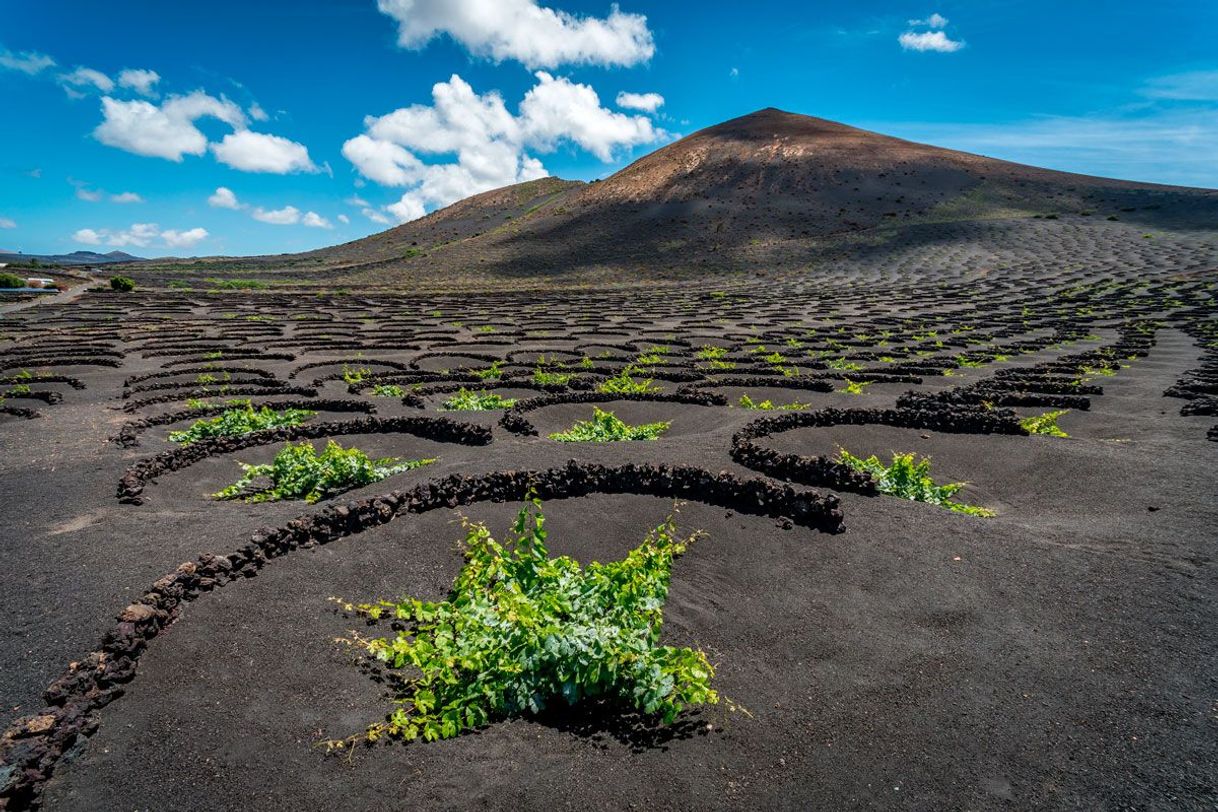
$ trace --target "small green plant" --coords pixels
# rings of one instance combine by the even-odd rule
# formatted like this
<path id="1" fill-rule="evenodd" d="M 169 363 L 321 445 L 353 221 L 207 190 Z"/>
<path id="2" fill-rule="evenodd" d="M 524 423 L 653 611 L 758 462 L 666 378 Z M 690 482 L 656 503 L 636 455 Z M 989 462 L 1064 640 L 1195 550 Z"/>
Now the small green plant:
<path id="1" fill-rule="evenodd" d="M 1064 438 L 1070 436 L 1058 426 L 1058 420 L 1070 410 L 1058 410 L 1048 412 L 1040 415 L 1024 418 L 1019 421 L 1020 426 L 1032 435 L 1039 435 Z"/>
<path id="2" fill-rule="evenodd" d="M 777 405 L 768 399 L 758 402 L 753 401 L 748 395 L 742 395 L 738 402 L 739 407 L 752 410 L 760 410 L 764 411 L 779 410 L 801 410 L 809 407 L 811 403 L 794 402 L 785 404 Z"/>
<path id="3" fill-rule="evenodd" d="M 849 361 L 844 358 L 832 358 L 827 363 L 828 367 L 838 370 L 857 371 L 864 369 L 862 365 L 856 362 Z"/>
<path id="4" fill-rule="evenodd" d="M 8 396 L 26 396 L 30 395 L 32 391 L 31 386 L 27 383 L 21 383 L 12 386 L 7 393 Z"/>
<path id="5" fill-rule="evenodd" d="M 389 397 L 400 398 L 405 396 L 405 389 L 401 386 L 396 384 L 377 384 L 372 387 L 371 394 L 377 397 Z"/>
<path id="6" fill-rule="evenodd" d="M 516 399 L 504 398 L 497 394 L 485 391 L 475 392 L 462 387 L 459 391 L 443 402 L 440 410 L 447 411 L 485 411 L 510 408 L 515 405 Z"/>
<path id="7" fill-rule="evenodd" d="M 383 736 L 432 741 L 480 727 L 497 718 L 538 713 L 552 703 L 572 705 L 593 698 L 615 699 L 670 723 L 688 706 L 718 703 L 719 697 L 710 685 L 715 671 L 702 650 L 659 644 L 673 561 L 702 534 L 679 537 L 671 516 L 621 561 L 582 565 L 567 556 L 549 558 L 541 503 L 535 499 L 519 511 L 511 534 L 501 545 L 483 524 L 465 521 L 464 564 L 446 601 L 411 599 L 354 605 L 335 599 L 344 609 L 375 621 L 391 619 L 399 625 L 395 636 L 370 639 L 354 638 L 351 643 L 391 669 L 410 669 L 387 721 L 370 726 L 365 737 L 373 741 Z M 336 748 L 354 744 L 355 740 L 332 743 Z"/>
<path id="8" fill-rule="evenodd" d="M 626 424 L 613 413 L 594 406 L 594 415 L 591 421 L 577 421 L 568 431 L 550 434 L 550 439 L 562 442 L 596 442 L 647 441 L 656 439 L 671 426 L 670 422 L 659 422 L 634 426 Z"/>
<path id="9" fill-rule="evenodd" d="M 345 363 L 342 372 L 342 380 L 346 383 L 350 385 L 361 383 L 364 379 L 373 373 L 370 369 L 362 367 L 354 368 Z"/>
<path id="10" fill-rule="evenodd" d="M 371 459 L 359 448 L 344 448 L 331 439 L 320 454 L 307 440 L 297 445 L 287 444 L 270 464 L 256 465 L 241 464 L 244 474 L 237 482 L 213 495 L 217 499 L 242 499 L 248 502 L 262 502 L 286 499 L 302 499 L 311 504 L 330 495 L 376 482 L 399 473 L 433 463 L 436 459 L 401 460 L 397 458 Z M 253 489 L 256 482 L 263 477 L 270 481 L 269 487 L 259 490 Z"/>
<path id="11" fill-rule="evenodd" d="M 849 466 L 872 476 L 880 492 L 906 499 L 940 506 L 952 511 L 974 516 L 987 517 L 993 516 L 994 512 L 988 509 L 956 502 L 952 498 L 966 483 L 937 484 L 929 474 L 931 462 L 929 456 L 917 461 L 915 453 L 893 454 L 891 465 L 886 466 L 874 455 L 864 459 L 852 455 L 844 449 L 839 449 L 839 460 Z"/>
<path id="12" fill-rule="evenodd" d="M 136 284 L 131 278 L 123 276 L 115 276 L 110 278 L 109 282 L 111 289 L 117 292 L 131 292 L 135 290 Z"/>
<path id="13" fill-rule="evenodd" d="M 502 367 L 504 362 L 501 360 L 496 360 L 487 368 L 478 370 L 476 369 L 468 369 L 470 373 L 482 380 L 496 380 L 502 377 Z"/>
<path id="14" fill-rule="evenodd" d="M 616 376 L 606 379 L 597 386 L 597 391 L 601 393 L 620 394 L 638 394 L 660 392 L 660 387 L 655 385 L 653 379 L 648 379 L 637 381 L 631 376 L 629 368 L 623 370 Z"/>
<path id="15" fill-rule="evenodd" d="M 708 361 L 720 360 L 728 354 L 728 349 L 712 345 L 703 345 L 695 355 L 699 360 Z"/>
<path id="16" fill-rule="evenodd" d="M 25 279 L 17 275 L 5 272 L 0 274 L 0 288 L 11 289 L 20 288 L 24 288 L 26 284 Z"/>
<path id="17" fill-rule="evenodd" d="M 315 415 L 315 411 L 299 409 L 286 409 L 278 412 L 268 405 L 256 410 L 247 400 L 243 406 L 226 410 L 214 418 L 198 420 L 185 430 L 169 433 L 170 441 L 186 445 L 210 438 L 238 436 L 261 430 L 301 425 Z M 193 409 L 206 405 L 203 401 L 195 401 L 190 404 Z"/>
<path id="18" fill-rule="evenodd" d="M 575 376 L 571 373 L 548 372 L 540 368 L 534 370 L 532 378 L 533 382 L 539 385 L 565 385 Z"/>
<path id="19" fill-rule="evenodd" d="M 845 379 L 845 385 L 839 392 L 850 395 L 861 395 L 865 393 L 865 389 L 872 384 L 869 382 L 862 382 Z"/>

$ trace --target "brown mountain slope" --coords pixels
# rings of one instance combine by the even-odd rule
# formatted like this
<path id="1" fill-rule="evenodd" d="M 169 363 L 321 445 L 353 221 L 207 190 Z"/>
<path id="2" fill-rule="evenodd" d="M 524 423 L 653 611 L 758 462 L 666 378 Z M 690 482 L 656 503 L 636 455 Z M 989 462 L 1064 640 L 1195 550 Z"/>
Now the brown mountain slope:
<path id="1" fill-rule="evenodd" d="M 697 270 L 806 267 L 835 243 L 877 230 L 937 223 L 1082 214 L 1171 227 L 1212 227 L 1218 220 L 1218 192 L 1121 181 L 1058 172 L 910 142 L 824 120 L 769 108 L 704 129 L 647 155 L 607 179 L 589 184 L 548 178 L 477 195 L 417 220 L 355 242 L 304 254 L 243 260 L 242 265 L 322 271 L 359 282 L 409 284 L 464 275 L 506 279 L 556 275 L 571 279 L 592 271 L 648 277 Z"/>

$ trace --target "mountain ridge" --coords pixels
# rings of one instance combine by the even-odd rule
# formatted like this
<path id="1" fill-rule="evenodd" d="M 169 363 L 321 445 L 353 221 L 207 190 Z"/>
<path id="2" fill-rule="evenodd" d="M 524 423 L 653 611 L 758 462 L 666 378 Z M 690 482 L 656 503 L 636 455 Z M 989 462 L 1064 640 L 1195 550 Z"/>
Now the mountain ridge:
<path id="1" fill-rule="evenodd" d="M 461 273 L 508 279 L 576 274 L 585 269 L 612 268 L 635 274 L 662 273 L 683 269 L 738 270 L 769 260 L 779 270 L 810 262 L 824 253 L 825 243 L 875 229 L 932 222 L 1074 215 L 1152 221 L 1190 227 L 1218 214 L 1218 192 L 1066 173 L 909 141 L 818 118 L 767 108 L 702 129 L 649 153 L 605 179 L 586 183 L 549 177 L 477 194 L 415 220 L 358 240 L 305 253 L 227 260 L 263 270 L 323 272 L 404 284 Z"/>

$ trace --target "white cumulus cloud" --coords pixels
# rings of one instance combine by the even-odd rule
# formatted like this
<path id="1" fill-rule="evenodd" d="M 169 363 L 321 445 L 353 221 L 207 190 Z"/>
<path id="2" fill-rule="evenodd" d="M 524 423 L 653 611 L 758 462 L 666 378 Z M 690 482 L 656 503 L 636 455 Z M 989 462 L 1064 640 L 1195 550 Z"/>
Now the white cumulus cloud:
<path id="1" fill-rule="evenodd" d="M 12 229 L 17 227 L 16 222 L 10 218 L 4 217 L 0 217 L 0 228 L 7 229 Z"/>
<path id="2" fill-rule="evenodd" d="M 243 204 L 239 202 L 234 192 L 230 189 L 226 187 L 218 187 L 213 194 L 209 196 L 207 201 L 210 206 L 216 208 L 223 208 L 235 210 L 243 208 Z"/>
<path id="3" fill-rule="evenodd" d="M 307 211 L 304 215 L 301 221 L 303 225 L 310 227 L 326 229 L 332 229 L 333 227 L 329 220 L 313 211 Z"/>
<path id="4" fill-rule="evenodd" d="M 182 231 L 170 230 L 163 231 L 160 236 L 168 246 L 175 248 L 185 248 L 190 247 L 205 239 L 209 236 L 209 232 L 200 226 L 192 229 Z"/>
<path id="5" fill-rule="evenodd" d="M 899 36 L 898 40 L 903 49 L 912 51 L 949 53 L 957 51 L 964 47 L 964 42 L 950 39 L 942 30 L 920 32 L 906 31 Z"/>
<path id="6" fill-rule="evenodd" d="M 81 228 L 71 236 L 75 242 L 88 245 L 105 245 L 113 247 L 129 247 L 146 248 L 159 239 L 165 246 L 173 248 L 191 247 L 209 236 L 205 228 L 198 227 L 187 230 L 161 230 L 156 223 L 137 223 L 124 230 Z"/>
<path id="7" fill-rule="evenodd" d="M 300 171 L 314 172 L 319 171 L 309 157 L 307 149 L 304 145 L 279 136 L 245 130 L 239 130 L 225 136 L 220 142 L 211 145 L 211 149 L 218 161 L 240 171 L 284 174 Z"/>
<path id="8" fill-rule="evenodd" d="M 924 19 L 912 19 L 908 21 L 910 28 L 899 35 L 898 42 L 905 51 L 951 53 L 964 48 L 965 42 L 951 39 L 944 30 L 950 21 L 937 12 Z M 917 28 L 926 29 L 918 32 Z"/>
<path id="9" fill-rule="evenodd" d="M 110 195 L 111 202 L 122 204 L 140 203 L 144 202 L 143 198 L 137 193 L 131 192 L 125 192 L 121 193 Z"/>
<path id="10" fill-rule="evenodd" d="M 155 86 L 161 77 L 156 71 L 145 69 L 125 69 L 119 73 L 118 85 L 133 90 L 141 95 L 152 96 L 156 94 Z"/>
<path id="11" fill-rule="evenodd" d="M 227 99 L 218 99 L 199 90 L 184 96 L 172 96 L 159 106 L 143 100 L 123 101 L 106 96 L 102 98 L 103 121 L 94 131 L 94 137 L 101 143 L 140 155 L 181 162 L 184 155 L 204 155 L 208 144 L 207 138 L 195 125 L 195 121 L 204 117 L 216 118 L 235 127 L 245 127 L 245 117 L 240 107 Z"/>
<path id="12" fill-rule="evenodd" d="M 254 209 L 251 215 L 255 220 L 266 223 L 278 225 L 290 225 L 298 223 L 301 218 L 301 212 L 293 206 L 289 205 L 280 209 L 268 210 L 259 207 Z"/>
<path id="13" fill-rule="evenodd" d="M 628 66 L 648 61 L 655 52 L 654 40 L 644 15 L 622 12 L 615 4 L 606 18 L 582 17 L 539 5 L 538 0 L 377 0 L 380 11 L 397 21 L 399 28 L 398 44 L 411 49 L 421 48 L 438 35 L 446 34 L 476 55 L 499 61 L 515 60 L 531 68 L 576 64 Z"/>
<path id="14" fill-rule="evenodd" d="M 171 96 L 159 105 L 146 100 L 119 100 L 107 95 L 102 98 L 103 121 L 94 131 L 94 137 L 100 142 L 135 154 L 181 162 L 186 155 L 202 156 L 210 149 L 219 162 L 241 171 L 283 174 L 300 171 L 315 172 L 320 170 L 312 163 L 306 146 L 281 136 L 250 131 L 246 114 L 240 106 L 224 97 L 217 98 L 199 90 L 186 95 Z M 214 118 L 229 125 L 234 131 L 212 144 L 195 123 L 201 118 Z"/>
<path id="15" fill-rule="evenodd" d="M 537 71 L 537 84 L 524 95 L 517 115 L 509 111 L 498 92 L 479 94 L 457 74 L 433 87 L 433 105 L 418 104 L 365 120 L 365 132 L 344 143 L 343 154 L 363 176 L 382 185 L 408 188 L 401 200 L 385 209 L 401 221 L 420 218 L 429 208 L 443 206 L 482 191 L 547 176 L 545 166 L 529 151 L 552 152 L 564 143 L 577 146 L 608 162 L 618 150 L 668 137 L 644 115 L 629 115 L 604 108 L 594 88 Z M 436 161 L 435 156 L 454 156 L 456 160 Z"/>
<path id="16" fill-rule="evenodd" d="M 78 242 L 91 245 L 101 245 L 104 241 L 107 245 L 118 247 L 132 245 L 142 247 L 147 246 L 160 233 L 156 224 L 134 224 L 127 229 L 116 231 L 105 229 L 98 229 L 84 228 L 74 232 L 73 239 Z"/>
<path id="17" fill-rule="evenodd" d="M 623 92 L 618 93 L 615 101 L 618 107 L 639 110 L 654 113 L 665 101 L 662 95 L 653 92 L 645 93 Z"/>
<path id="18" fill-rule="evenodd" d="M 350 218 L 345 214 L 338 214 L 337 217 L 338 221 L 345 225 L 350 223 Z"/>

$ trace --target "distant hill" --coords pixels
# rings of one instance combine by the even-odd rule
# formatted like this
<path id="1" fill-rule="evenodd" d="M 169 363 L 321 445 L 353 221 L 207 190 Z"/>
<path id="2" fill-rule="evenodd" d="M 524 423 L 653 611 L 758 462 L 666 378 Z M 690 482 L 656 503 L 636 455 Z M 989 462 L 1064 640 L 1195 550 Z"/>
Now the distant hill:
<path id="1" fill-rule="evenodd" d="M 297 255 L 200 261 L 208 267 L 238 266 L 245 271 L 292 273 L 315 279 L 338 279 L 402 285 L 473 276 L 513 280 L 546 276 L 577 277 L 581 272 L 609 269 L 620 277 L 646 278 L 698 270 L 795 269 L 823 257 L 830 246 L 868 233 L 929 224 L 988 220 L 1093 216 L 1091 222 L 1108 219 L 1176 228 L 1214 227 L 1218 220 L 1218 192 L 1099 178 L 1048 170 L 902 140 L 821 119 L 769 108 L 704 129 L 651 153 L 602 181 L 589 183 L 545 178 L 476 195 L 409 223 L 345 244 Z"/>
<path id="2" fill-rule="evenodd" d="M 0 262 L 14 264 L 22 264 L 37 260 L 40 264 L 72 266 L 85 265 L 94 265 L 143 261 L 142 258 L 120 251 L 114 251 L 106 253 L 100 253 L 88 251 L 78 251 L 61 255 L 42 255 L 24 254 L 0 251 Z"/>

